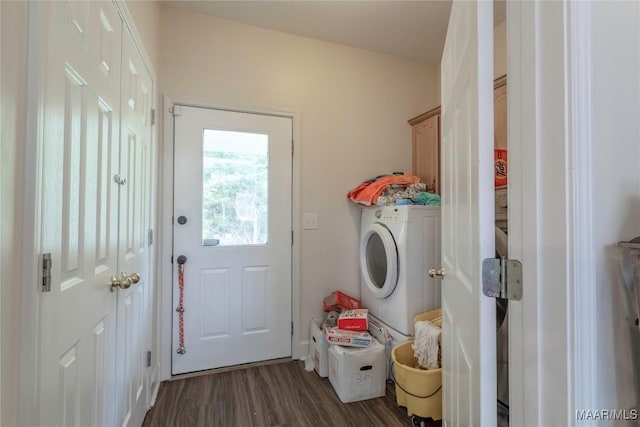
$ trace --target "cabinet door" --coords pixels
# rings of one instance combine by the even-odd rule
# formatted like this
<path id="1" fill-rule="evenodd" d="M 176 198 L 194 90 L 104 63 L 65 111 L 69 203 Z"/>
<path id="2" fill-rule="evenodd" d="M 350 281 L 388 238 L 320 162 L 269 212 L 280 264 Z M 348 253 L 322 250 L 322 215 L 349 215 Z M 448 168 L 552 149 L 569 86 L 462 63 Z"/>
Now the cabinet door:
<path id="1" fill-rule="evenodd" d="M 436 114 L 420 122 L 413 125 L 413 173 L 421 178 L 422 182 L 426 183 L 428 191 L 440 194 L 440 114 Z"/>

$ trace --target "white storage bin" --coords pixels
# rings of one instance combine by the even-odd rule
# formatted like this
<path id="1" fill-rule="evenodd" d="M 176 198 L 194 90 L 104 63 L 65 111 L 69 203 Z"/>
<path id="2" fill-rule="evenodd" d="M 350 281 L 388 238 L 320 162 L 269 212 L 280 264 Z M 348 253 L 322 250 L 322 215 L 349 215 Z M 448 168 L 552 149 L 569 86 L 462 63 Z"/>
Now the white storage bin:
<path id="1" fill-rule="evenodd" d="M 310 338 L 309 342 L 310 350 L 310 354 L 314 363 L 314 368 L 320 377 L 326 377 L 329 375 L 328 362 L 328 354 L 329 344 L 321 328 L 322 319 L 312 319 L 311 323 Z"/>
<path id="2" fill-rule="evenodd" d="M 329 348 L 329 379 L 340 400 L 345 403 L 381 397 L 385 395 L 386 379 L 387 375 L 386 371 L 385 346 L 374 340 L 370 347 L 362 348 L 348 347 L 333 345 Z"/>

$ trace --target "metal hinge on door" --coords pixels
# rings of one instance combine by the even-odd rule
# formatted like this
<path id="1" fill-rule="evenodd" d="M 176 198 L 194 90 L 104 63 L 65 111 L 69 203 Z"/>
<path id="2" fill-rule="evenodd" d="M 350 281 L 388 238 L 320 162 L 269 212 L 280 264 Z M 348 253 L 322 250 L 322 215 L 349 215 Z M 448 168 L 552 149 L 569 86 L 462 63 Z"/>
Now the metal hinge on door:
<path id="1" fill-rule="evenodd" d="M 52 260 L 51 253 L 47 253 L 42 255 L 42 289 L 41 287 L 42 292 L 51 292 L 51 278 Z"/>
<path id="2" fill-rule="evenodd" d="M 153 229 L 149 229 L 148 232 L 148 244 L 150 247 L 153 243 Z"/>
<path id="3" fill-rule="evenodd" d="M 154 125 L 156 120 L 156 111 L 155 109 L 151 109 L 150 117 L 151 125 Z"/>
<path id="4" fill-rule="evenodd" d="M 522 279 L 522 264 L 517 260 L 513 260 L 504 258 L 500 259 L 488 258 L 483 261 L 482 270 L 483 294 L 490 297 L 512 300 L 521 300 L 523 292 Z"/>
<path id="5" fill-rule="evenodd" d="M 151 367 L 152 359 L 152 355 L 151 351 L 147 351 L 146 356 L 146 365 L 147 367 Z"/>

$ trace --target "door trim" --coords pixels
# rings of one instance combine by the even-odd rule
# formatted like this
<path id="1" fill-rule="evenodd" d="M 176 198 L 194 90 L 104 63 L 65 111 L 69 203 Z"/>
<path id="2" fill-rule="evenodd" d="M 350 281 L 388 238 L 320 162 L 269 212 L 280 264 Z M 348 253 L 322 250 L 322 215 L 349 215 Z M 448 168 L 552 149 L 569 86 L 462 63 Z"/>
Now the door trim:
<path id="1" fill-rule="evenodd" d="M 40 296 L 37 289 L 39 263 L 37 257 L 40 250 L 40 225 L 37 217 L 41 207 L 41 176 L 38 165 L 42 163 L 42 134 L 39 130 L 42 125 L 42 81 L 44 72 L 42 58 L 42 36 L 39 30 L 43 6 L 40 2 L 29 2 L 28 7 L 27 29 L 26 102 L 25 135 L 23 169 L 23 195 L 22 240 L 23 244 L 21 266 L 22 282 L 31 286 L 20 286 L 20 317 L 21 327 L 19 332 L 18 353 L 18 425 L 36 425 L 36 421 L 39 417 L 39 386 L 38 327 L 40 320 Z M 32 171 L 36 171 L 36 176 L 30 176 Z"/>
<path id="2" fill-rule="evenodd" d="M 172 280 L 173 280 L 171 259 L 173 246 L 173 232 L 172 217 L 173 213 L 174 149 L 174 134 L 173 117 L 170 110 L 174 105 L 178 105 L 238 112 L 292 118 L 293 127 L 292 131 L 294 152 L 292 158 L 292 227 L 294 239 L 291 251 L 292 270 L 291 295 L 291 313 L 293 325 L 293 331 L 291 339 L 291 359 L 304 358 L 306 346 L 300 342 L 300 239 L 301 235 L 300 212 L 300 114 L 296 112 L 247 106 L 232 106 L 181 97 L 171 97 L 164 95 L 162 101 L 162 124 L 163 134 L 161 151 L 163 155 L 159 170 L 163 177 L 162 190 L 159 196 L 159 228 L 161 232 L 159 238 L 161 253 L 159 267 L 160 299 L 158 303 L 158 318 L 160 366 L 160 381 L 172 379 L 171 369 L 172 351 Z"/>
<path id="3" fill-rule="evenodd" d="M 509 337 L 510 425 L 531 426 L 553 424 L 576 425 L 576 409 L 596 408 L 597 341 L 593 339 L 597 286 L 594 271 L 592 201 L 591 71 L 590 4 L 554 3 L 507 2 L 508 74 L 509 81 L 508 136 L 510 169 L 509 182 L 509 256 L 523 261 L 524 299 L 509 304 Z M 546 251 L 551 247 L 565 248 L 560 251 Z M 585 425 L 596 425 L 595 421 L 584 421 Z"/>

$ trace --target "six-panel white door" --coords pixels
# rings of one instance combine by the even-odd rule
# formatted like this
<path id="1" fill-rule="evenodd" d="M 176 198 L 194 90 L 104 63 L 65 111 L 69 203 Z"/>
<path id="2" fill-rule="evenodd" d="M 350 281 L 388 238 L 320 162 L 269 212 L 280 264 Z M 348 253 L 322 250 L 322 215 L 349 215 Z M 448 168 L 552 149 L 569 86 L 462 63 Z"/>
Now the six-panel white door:
<path id="1" fill-rule="evenodd" d="M 443 425 L 485 426 L 496 425 L 496 365 L 495 300 L 482 295 L 481 260 L 494 257 L 494 222 L 493 187 L 493 30 L 492 26 L 493 2 L 473 2 L 453 0 L 442 63 L 442 259 L 445 274 L 442 284 L 443 336 Z"/>
<path id="2" fill-rule="evenodd" d="M 114 425 L 116 337 L 116 293 L 111 293 L 109 276 L 116 273 L 118 258 L 118 187 L 111 178 L 118 172 L 121 20 L 112 2 L 42 2 L 39 26 L 43 29 L 44 75 L 42 98 L 41 166 L 38 174 L 41 184 L 40 226 L 42 231 L 41 252 L 52 254 L 51 291 L 43 293 L 40 302 L 40 402 L 39 424 L 45 426 L 79 426 Z"/>
<path id="3" fill-rule="evenodd" d="M 151 347 L 151 310 L 149 273 L 150 251 L 148 242 L 151 202 L 150 188 L 151 154 L 151 126 L 152 80 L 127 28 L 123 32 L 122 55 L 122 89 L 121 104 L 122 118 L 120 138 L 120 170 L 119 239 L 118 266 L 121 276 L 139 275 L 128 289 L 118 289 L 117 310 L 117 353 L 116 420 L 118 426 L 139 426 L 143 421 L 148 402 L 146 377 L 148 368 L 146 353 Z"/>
<path id="4" fill-rule="evenodd" d="M 67 2 L 44 2 L 39 5 L 39 27 L 43 29 L 42 149 L 39 178 L 41 183 L 40 221 L 42 233 L 41 253 L 52 255 L 51 290 L 42 294 L 40 310 L 39 368 L 40 372 L 39 424 L 56 426 L 141 425 L 148 403 L 145 376 L 145 353 L 150 347 L 150 315 L 148 293 L 149 252 L 147 242 L 150 208 L 151 79 L 132 40 L 112 2 L 71 1 Z M 122 271 L 138 272 L 142 279 L 129 289 L 112 289 L 110 276 L 120 276 Z"/>
<path id="5" fill-rule="evenodd" d="M 181 106 L 175 106 L 174 222 L 174 321 L 172 370 L 175 374 L 291 356 L 291 264 L 292 122 L 292 118 Z M 184 352 L 180 352 L 180 314 L 175 311 L 180 305 L 178 258 L 181 254 L 188 260 L 184 265 Z"/>

